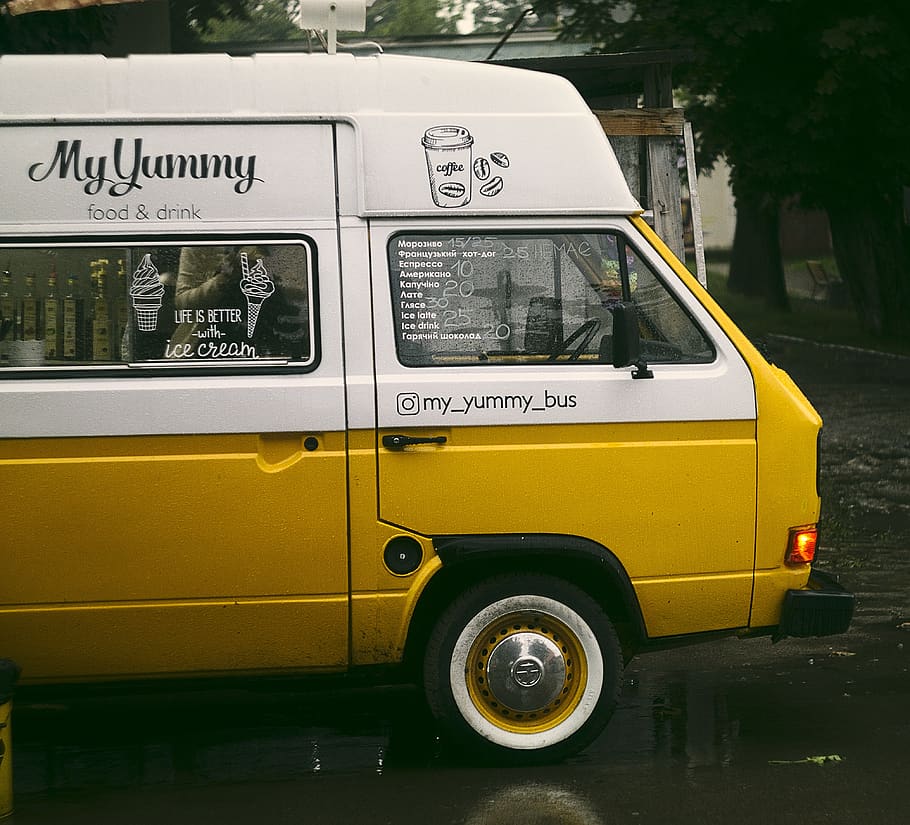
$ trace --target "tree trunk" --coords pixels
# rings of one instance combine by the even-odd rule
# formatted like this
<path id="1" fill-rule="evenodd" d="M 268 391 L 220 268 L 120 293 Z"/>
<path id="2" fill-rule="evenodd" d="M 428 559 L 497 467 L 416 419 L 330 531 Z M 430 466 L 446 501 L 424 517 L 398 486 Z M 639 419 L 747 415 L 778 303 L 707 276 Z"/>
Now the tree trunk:
<path id="1" fill-rule="evenodd" d="M 910 231 L 904 224 L 901 199 L 882 196 L 876 198 L 859 197 L 848 203 L 828 208 L 834 251 L 840 275 L 847 285 L 861 323 L 866 330 L 878 337 L 907 340 L 910 336 L 910 249 Z"/>
<path id="2" fill-rule="evenodd" d="M 784 276 L 779 237 L 779 210 L 776 204 L 770 208 L 752 199 L 740 197 L 736 198 L 736 221 L 728 284 L 729 290 L 743 295 L 764 299 L 768 306 L 776 309 L 789 310 L 789 302 Z"/>

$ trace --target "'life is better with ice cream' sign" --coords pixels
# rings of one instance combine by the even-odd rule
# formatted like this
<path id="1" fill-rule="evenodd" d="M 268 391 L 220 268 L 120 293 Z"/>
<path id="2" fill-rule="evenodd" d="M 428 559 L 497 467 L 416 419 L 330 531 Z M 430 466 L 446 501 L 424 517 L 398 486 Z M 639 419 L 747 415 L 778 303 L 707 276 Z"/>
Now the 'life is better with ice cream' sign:
<path id="1" fill-rule="evenodd" d="M 90 224 L 103 232 L 122 226 L 164 229 L 169 225 L 235 221 L 334 218 L 334 164 L 331 128 L 321 124 L 259 124 L 91 125 L 69 124 L 49 126 L 11 126 L 0 128 L 0 224 Z"/>

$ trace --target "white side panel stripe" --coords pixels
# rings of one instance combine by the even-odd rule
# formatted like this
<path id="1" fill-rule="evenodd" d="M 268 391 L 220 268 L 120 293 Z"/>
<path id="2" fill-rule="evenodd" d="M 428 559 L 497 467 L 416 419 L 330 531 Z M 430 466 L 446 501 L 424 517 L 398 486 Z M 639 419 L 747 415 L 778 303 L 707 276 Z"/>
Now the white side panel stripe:
<path id="1" fill-rule="evenodd" d="M 0 436 L 16 438 L 51 437 L 204 434 L 256 432 L 322 432 L 344 430 L 344 399 L 342 378 L 324 378 L 303 375 L 218 379 L 182 378 L 167 379 L 145 378 L 117 380 L 76 379 L 70 380 L 0 383 Z"/>

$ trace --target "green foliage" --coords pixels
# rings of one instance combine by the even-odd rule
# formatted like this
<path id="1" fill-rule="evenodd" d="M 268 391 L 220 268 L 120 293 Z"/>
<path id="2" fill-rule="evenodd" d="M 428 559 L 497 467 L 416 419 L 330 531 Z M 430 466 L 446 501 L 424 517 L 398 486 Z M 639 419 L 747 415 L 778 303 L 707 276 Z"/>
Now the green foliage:
<path id="1" fill-rule="evenodd" d="M 675 79 L 688 90 L 687 111 L 701 139 L 701 155 L 711 162 L 723 153 L 734 164 L 734 188 L 737 193 L 780 198 L 798 194 L 806 204 L 829 204 L 833 198 L 854 197 L 856 193 L 891 188 L 910 179 L 910 156 L 900 144 L 910 130 L 910 107 L 900 105 L 910 87 L 910 55 L 906 8 L 892 0 L 869 0 L 861 5 L 845 0 L 724 0 L 650 0 L 636 3 L 625 0 L 539 0 L 540 9 L 562 8 L 564 36 L 593 38 L 605 52 L 650 48 L 689 48 L 695 58 L 675 68 Z"/>
<path id="2" fill-rule="evenodd" d="M 244 17 L 235 16 L 209 21 L 200 38 L 206 42 L 225 42 L 238 41 L 271 42 L 301 38 L 305 36 L 297 21 L 299 6 L 297 2 L 284 2 L 284 0 L 265 0 L 265 2 L 247 2 Z"/>
<path id="3" fill-rule="evenodd" d="M 177 0 L 168 4 L 173 52 L 196 51 L 201 44 L 236 41 L 269 42 L 299 39 L 305 36 L 297 24 L 299 0 Z M 473 21 L 473 33 L 505 33 L 529 5 L 525 0 L 377 0 L 367 10 L 367 36 L 394 38 L 459 34 L 459 21 Z M 91 7 L 75 11 L 32 14 L 15 17 L 0 14 L 0 53 L 82 53 L 105 50 L 116 10 L 112 7 Z M 531 14 L 523 21 L 522 28 L 552 28 L 556 18 L 551 14 L 543 18 Z"/>
<path id="4" fill-rule="evenodd" d="M 452 0 L 445 4 L 446 14 L 454 18 L 469 18 L 472 22 L 471 34 L 504 34 L 522 15 L 525 10 L 531 8 L 533 4 L 525 0 Z M 542 19 L 535 14 L 529 14 L 523 20 L 519 30 L 550 28 L 555 27 L 555 17 L 551 14 Z"/>
<path id="5" fill-rule="evenodd" d="M 712 267 L 709 261 L 708 274 L 709 292 L 751 340 L 760 340 L 772 333 L 824 343 L 910 355 L 910 343 L 896 339 L 884 339 L 865 330 L 855 312 L 848 306 L 836 306 L 827 300 L 812 300 L 806 290 L 790 293 L 791 311 L 783 311 L 769 307 L 764 301 L 753 299 L 734 292 L 728 288 L 726 270 Z M 799 283 L 806 263 L 801 260 L 787 263 L 788 281 Z M 826 264 L 833 269 L 834 263 L 830 259 Z"/>
<path id="6" fill-rule="evenodd" d="M 503 3 L 496 0 L 478 0 L 473 6 L 474 33 L 503 33 L 518 18 L 527 4 L 520 2 Z"/>
<path id="7" fill-rule="evenodd" d="M 0 54 L 105 53 L 118 11 L 117 6 L 104 6 L 65 11 L 31 13 L 15 16 L 0 13 Z M 246 19 L 248 15 L 248 0 L 201 0 L 195 3 L 188 0 L 176 0 L 168 5 L 173 52 L 194 51 L 211 25 L 227 19 Z M 6 5 L 0 0 L 0 6 Z"/>
<path id="8" fill-rule="evenodd" d="M 675 68 L 675 80 L 688 90 L 687 112 L 700 139 L 700 157 L 710 163 L 723 154 L 731 167 L 731 181 L 737 202 L 774 213 L 785 198 L 797 197 L 803 206 L 820 206 L 828 212 L 836 257 L 864 327 L 878 336 L 910 338 L 910 230 L 902 216 L 903 187 L 910 182 L 910 155 L 905 146 L 910 129 L 910 107 L 904 105 L 910 86 L 909 18 L 904 4 L 888 0 L 868 0 L 860 5 L 844 0 L 724 0 L 567 0 L 536 0 L 542 10 L 563 9 L 565 36 L 591 37 L 606 52 L 648 48 L 687 48 L 694 59 Z M 749 278 L 764 277 L 762 261 L 756 261 Z"/>
<path id="9" fill-rule="evenodd" d="M 177 0 L 168 4 L 170 16 L 172 52 L 188 52 L 196 49 L 212 26 L 221 21 L 232 19 L 245 20 L 249 19 L 249 8 L 251 4 L 246 0 L 199 0 L 195 3 L 190 0 Z"/>
<path id="10" fill-rule="evenodd" d="M 440 14 L 441 7 L 439 0 L 376 0 L 372 6 L 367 9 L 367 36 L 392 38 L 425 35 L 453 34 L 456 30 L 454 20 Z"/>
<path id="11" fill-rule="evenodd" d="M 112 14 L 110 8 L 92 7 L 78 10 L 49 13 L 35 13 L 16 16 L 0 13 L 0 54 L 47 54 L 84 53 L 94 51 L 107 41 L 111 26 Z M 0 2 L 0 7 L 6 4 Z"/>

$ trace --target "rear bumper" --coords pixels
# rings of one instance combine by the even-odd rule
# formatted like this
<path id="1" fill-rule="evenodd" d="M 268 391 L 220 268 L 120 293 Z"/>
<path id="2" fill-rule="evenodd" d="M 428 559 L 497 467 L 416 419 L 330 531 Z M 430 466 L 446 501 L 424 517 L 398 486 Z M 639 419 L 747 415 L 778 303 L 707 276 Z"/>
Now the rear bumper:
<path id="1" fill-rule="evenodd" d="M 845 590 L 832 575 L 813 570 L 806 588 L 798 590 L 788 590 L 785 597 L 780 624 L 774 638 L 793 637 L 810 637 L 840 634 L 846 632 L 849 627 L 854 612 L 855 596 Z"/>

